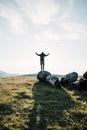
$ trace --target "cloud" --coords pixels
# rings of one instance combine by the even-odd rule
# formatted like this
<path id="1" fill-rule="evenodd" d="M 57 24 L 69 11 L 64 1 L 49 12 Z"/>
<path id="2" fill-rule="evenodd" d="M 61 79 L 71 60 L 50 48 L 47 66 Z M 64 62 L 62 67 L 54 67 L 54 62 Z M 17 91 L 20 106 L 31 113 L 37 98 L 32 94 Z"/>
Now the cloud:
<path id="1" fill-rule="evenodd" d="M 58 42 L 66 40 L 70 40 L 75 41 L 86 38 L 87 36 L 87 26 L 83 23 L 74 21 L 76 20 L 74 18 L 73 20 L 73 15 L 74 3 L 75 5 L 74 0 L 68 0 L 66 5 L 67 6 L 63 8 L 63 6 L 58 3 L 57 4 L 57 5 L 59 9 L 56 14 L 56 11 L 54 17 L 53 23 L 52 21 L 49 25 L 45 26 L 47 27 L 44 26 L 45 29 L 36 34 L 35 37 L 38 41 L 49 43 L 50 41 L 50 43 L 53 42 Z"/>
<path id="2" fill-rule="evenodd" d="M 28 1 L 22 0 L 18 2 L 19 4 L 22 8 L 23 11 L 24 9 L 25 14 L 26 12 L 27 17 L 31 19 L 31 21 L 35 24 L 39 24 L 43 25 L 44 24 L 48 24 L 52 19 L 57 12 L 58 14 L 59 8 L 57 4 L 56 6 L 56 2 L 55 4 L 54 0 L 36 0 L 38 1 L 34 0 L 33 1 L 29 0 L 30 1 L 26 0 Z"/>
<path id="3" fill-rule="evenodd" d="M 69 37 L 66 37 L 73 40 L 77 40 L 83 38 L 87 36 L 87 28 L 85 24 L 81 23 L 79 23 L 71 21 L 65 22 L 67 21 L 64 21 L 60 23 L 60 26 L 63 31 L 67 33 L 64 35 Z"/>
<path id="4" fill-rule="evenodd" d="M 19 34 L 17 33 L 23 33 L 24 29 L 24 25 L 21 13 L 19 12 L 17 12 L 19 11 L 15 9 L 17 8 L 13 8 L 7 5 L 0 3 L 0 16 L 6 20 L 6 24 L 8 24 L 9 28 L 8 32 L 9 31 L 12 31 L 10 32 L 17 34 L 15 33 Z"/>
<path id="5" fill-rule="evenodd" d="M 74 1 L 72 0 L 68 0 L 65 8 L 63 10 L 63 6 L 62 6 L 54 0 L 25 0 L 15 0 L 15 2 L 17 6 L 12 6 L 12 3 L 8 4 L 0 3 L 0 16 L 1 16 L 6 20 L 6 24 L 8 24 L 9 28 L 9 30 L 13 33 L 17 35 L 25 34 L 25 38 L 26 36 L 27 38 L 28 34 L 35 38 L 38 41 L 43 42 L 49 42 L 54 41 L 54 42 L 58 41 L 67 40 L 77 40 L 83 37 L 86 37 L 87 35 L 87 29 L 85 25 L 74 21 L 70 21 L 70 19 L 72 16 L 71 14 L 73 13 L 72 9 L 74 4 Z"/>
<path id="6" fill-rule="evenodd" d="M 38 30 L 34 28 L 34 25 L 39 25 L 40 27 L 44 25 L 49 24 L 59 10 L 58 4 L 57 6 L 54 0 L 26 0 L 27 1 L 23 0 L 15 0 L 15 5 L 13 0 L 12 2 L 10 1 L 5 1 L 0 3 L 0 15 L 3 20 L 4 17 L 4 23 L 5 25 L 5 22 L 8 27 L 8 31 L 10 34 L 10 32 L 15 34 L 18 35 L 25 34 L 25 36 L 28 32 L 29 34 L 29 30 L 32 30 L 33 34 Z"/>
<path id="7" fill-rule="evenodd" d="M 58 11 L 59 8 L 58 7 L 54 2 L 53 0 L 45 0 L 47 1 L 42 0 L 38 0 L 38 2 L 36 6 L 36 11 L 32 13 L 31 17 L 33 22 L 39 24 L 48 24 L 54 16 Z"/>
<path id="8" fill-rule="evenodd" d="M 60 13 L 59 11 L 57 18 L 58 16 L 57 22 L 59 23 L 63 21 L 71 18 L 73 13 L 74 4 L 74 0 L 65 0 L 67 1 L 63 1 L 59 3 L 60 11 Z"/>
<path id="9" fill-rule="evenodd" d="M 35 39 L 39 42 L 44 43 L 45 46 L 45 43 L 50 45 L 52 43 L 59 43 L 65 41 L 77 41 L 83 39 L 87 37 L 87 29 L 86 25 L 82 24 L 83 23 L 78 23 L 71 21 L 65 22 L 67 21 L 64 21 L 60 23 L 55 26 L 56 25 L 52 26 L 51 26 L 47 28 L 44 27 L 44 30 L 42 32 L 38 33 L 35 35 Z"/>

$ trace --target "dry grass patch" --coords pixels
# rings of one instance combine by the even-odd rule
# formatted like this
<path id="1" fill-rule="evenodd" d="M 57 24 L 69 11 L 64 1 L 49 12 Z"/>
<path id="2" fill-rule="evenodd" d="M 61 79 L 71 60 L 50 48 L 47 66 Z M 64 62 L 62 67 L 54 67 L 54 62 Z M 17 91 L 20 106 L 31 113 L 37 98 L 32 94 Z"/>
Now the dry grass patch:
<path id="1" fill-rule="evenodd" d="M 87 92 L 71 91 L 68 90 L 64 88 L 57 89 L 48 84 L 42 82 L 38 82 L 38 80 L 34 77 L 22 76 L 18 76 L 20 77 L 0 78 L 0 130 L 85 130 L 87 127 Z"/>

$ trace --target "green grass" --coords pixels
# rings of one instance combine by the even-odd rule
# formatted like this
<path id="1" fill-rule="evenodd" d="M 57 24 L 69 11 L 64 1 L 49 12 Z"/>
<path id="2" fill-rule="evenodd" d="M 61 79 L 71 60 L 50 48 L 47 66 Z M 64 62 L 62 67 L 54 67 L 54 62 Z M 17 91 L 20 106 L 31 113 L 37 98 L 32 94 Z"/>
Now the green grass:
<path id="1" fill-rule="evenodd" d="M 41 82 L 40 82 L 34 77 L 22 76 L 24 77 L 0 78 L 0 130 L 87 130 L 87 92 L 84 91 L 80 92 L 75 90 L 71 91 L 67 90 L 67 89 L 62 87 L 58 89 L 55 88 L 48 84 Z"/>

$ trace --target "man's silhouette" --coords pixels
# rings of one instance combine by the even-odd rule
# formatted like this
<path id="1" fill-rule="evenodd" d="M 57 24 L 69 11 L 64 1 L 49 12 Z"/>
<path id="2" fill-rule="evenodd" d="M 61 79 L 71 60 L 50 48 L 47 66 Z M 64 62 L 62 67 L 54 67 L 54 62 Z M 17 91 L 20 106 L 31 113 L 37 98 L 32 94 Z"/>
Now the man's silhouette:
<path id="1" fill-rule="evenodd" d="M 39 54 L 36 52 L 34 53 L 39 56 L 40 56 L 40 60 L 41 70 L 44 70 L 44 57 L 48 56 L 49 54 L 49 52 L 46 56 L 46 54 L 42 52 L 43 53 Z"/>

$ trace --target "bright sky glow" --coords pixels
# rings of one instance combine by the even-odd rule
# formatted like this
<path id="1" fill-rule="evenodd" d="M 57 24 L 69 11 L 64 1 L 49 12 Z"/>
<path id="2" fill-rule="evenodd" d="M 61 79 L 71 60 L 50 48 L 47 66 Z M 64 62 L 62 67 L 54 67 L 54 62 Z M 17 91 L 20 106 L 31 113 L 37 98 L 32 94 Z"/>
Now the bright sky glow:
<path id="1" fill-rule="evenodd" d="M 50 73 L 57 74 L 66 74 L 70 72 L 75 71 L 79 73 L 77 74 L 83 74 L 86 70 L 87 72 L 87 0 L 0 0 L 0 70 L 11 73 L 26 74 L 32 73 L 36 73 L 40 71 L 40 58 L 34 53 L 36 52 L 40 54 L 42 51 L 46 53 L 50 53 L 50 55 L 49 56 L 45 58 L 45 70 L 49 71 Z"/>

